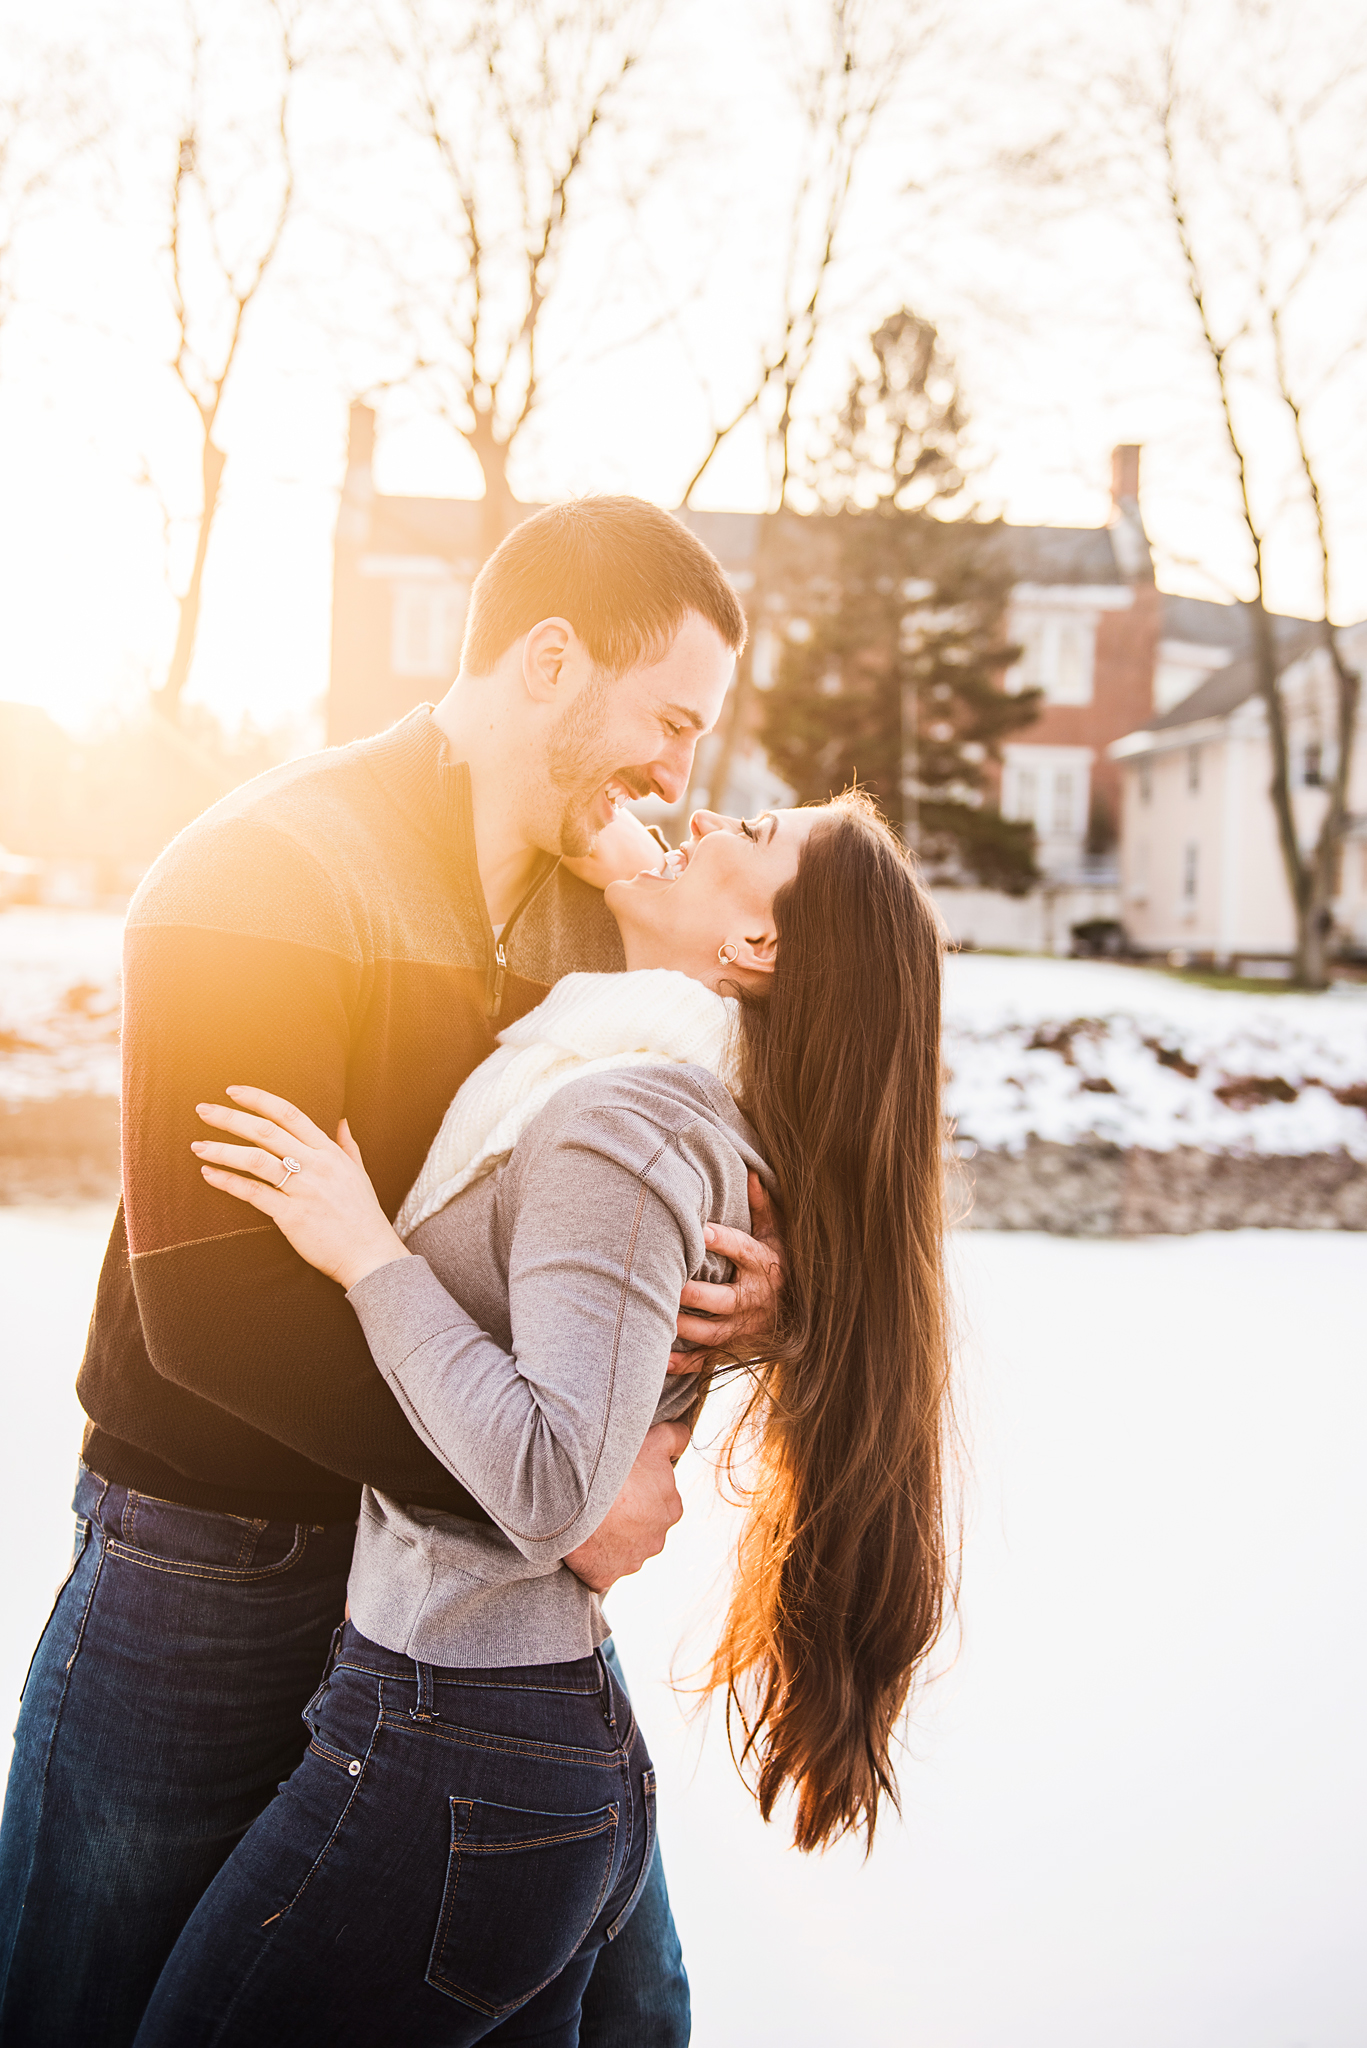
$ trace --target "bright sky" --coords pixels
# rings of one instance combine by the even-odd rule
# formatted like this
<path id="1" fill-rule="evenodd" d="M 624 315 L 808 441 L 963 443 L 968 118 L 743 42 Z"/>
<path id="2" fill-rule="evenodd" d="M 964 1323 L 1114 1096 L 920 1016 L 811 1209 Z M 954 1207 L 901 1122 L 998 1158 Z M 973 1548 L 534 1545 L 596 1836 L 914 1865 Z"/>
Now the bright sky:
<path id="1" fill-rule="evenodd" d="M 1103 29 L 1111 0 L 1055 0 L 1043 29 L 1027 0 L 960 0 L 859 172 L 832 336 L 814 370 L 811 404 L 836 398 L 856 339 L 903 302 L 937 320 L 960 365 L 987 502 L 1014 520 L 1091 525 L 1106 517 L 1110 448 L 1120 440 L 1144 443 L 1143 506 L 1166 586 L 1212 594 L 1243 583 L 1227 475 L 1209 414 L 1210 386 L 1162 264 L 1100 196 L 1043 225 L 1030 191 L 977 170 L 995 145 L 1050 130 L 1078 31 Z M 16 251 L 17 306 L 0 337 L 0 696 L 39 703 L 73 728 L 136 700 L 163 675 L 176 627 L 158 494 L 179 513 L 195 507 L 198 449 L 193 411 L 166 369 L 173 335 L 159 250 L 177 123 L 178 6 L 174 0 L 66 0 L 60 24 L 83 54 L 83 89 L 108 126 Z M 793 190 L 794 157 L 768 0 L 691 0 L 673 11 L 638 85 L 659 165 L 648 179 L 640 147 L 625 162 L 644 190 L 633 217 L 605 213 L 566 260 L 563 299 L 548 326 L 548 401 L 517 457 L 513 486 L 528 499 L 587 489 L 630 490 L 672 506 L 709 440 L 709 388 L 719 413 L 735 400 L 773 311 Z M 330 0 L 330 53 L 304 73 L 298 112 L 302 202 L 268 286 L 250 313 L 218 436 L 229 457 L 190 692 L 226 719 L 272 724 L 305 718 L 326 688 L 332 540 L 349 397 L 398 365 L 377 249 L 420 267 L 434 256 L 419 159 L 401 137 L 379 74 L 341 61 L 353 14 Z M 1328 458 L 1334 528 L 1346 565 L 1337 610 L 1367 613 L 1367 412 L 1361 373 L 1323 403 L 1312 425 Z M 387 491 L 477 495 L 478 471 L 455 433 L 401 389 L 382 398 L 377 482 Z M 244 5 L 213 49 L 211 105 L 247 133 L 265 103 L 267 70 Z M 748 510 L 764 502 L 764 460 L 758 434 L 740 432 L 715 465 L 697 502 Z M 1317 304 L 1322 331 L 1360 340 L 1361 246 L 1346 246 Z M 1313 561 L 1289 524 L 1273 565 L 1273 599 L 1289 611 L 1314 609 Z M 54 14 L 41 0 L 7 0 L 11 75 L 30 75 Z M 1315 46 L 1367 27 L 1367 0 L 1339 0 Z M 189 526 L 172 529 L 171 570 L 181 576 Z M 1194 0 L 1209 26 L 1227 0 Z M 1107 31 L 1083 63 L 1108 59 Z"/>

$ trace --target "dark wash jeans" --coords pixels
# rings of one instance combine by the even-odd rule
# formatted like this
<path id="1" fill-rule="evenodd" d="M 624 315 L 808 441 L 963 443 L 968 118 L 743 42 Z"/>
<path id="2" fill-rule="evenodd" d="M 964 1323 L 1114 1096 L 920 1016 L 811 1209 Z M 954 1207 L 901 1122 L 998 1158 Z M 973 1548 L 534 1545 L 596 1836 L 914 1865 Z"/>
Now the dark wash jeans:
<path id="1" fill-rule="evenodd" d="M 74 1561 L 35 1653 L 23 1696 L 0 1836 L 0 2041 L 4 2048 L 128 2048 L 163 1965 L 195 1905 L 241 1837 L 298 1765 L 309 1737 L 300 1715 L 317 1687 L 343 1603 L 354 1534 L 351 1523 L 316 1528 L 191 1510 L 116 1487 L 82 1467 L 78 1475 Z M 687 1983 L 658 1856 L 636 1911 L 621 1937 L 604 1951 L 584 1998 L 583 2048 L 684 2048 L 690 2033 Z"/>
<path id="2" fill-rule="evenodd" d="M 564 1664 L 465 1672 L 421 1665 L 372 1643 L 347 1624 L 334 1667 L 308 1708 L 313 1737 L 298 1769 L 215 1878 L 173 1951 L 137 2036 L 137 2048 L 252 2048 L 273 2040 L 298 2048 L 369 2048 L 379 2040 L 458 2048 L 486 2040 L 571 2048 L 579 2041 L 579 2003 L 601 1947 L 621 1935 L 647 1879 L 654 1857 L 654 1776 L 628 1697 L 599 1655 Z"/>

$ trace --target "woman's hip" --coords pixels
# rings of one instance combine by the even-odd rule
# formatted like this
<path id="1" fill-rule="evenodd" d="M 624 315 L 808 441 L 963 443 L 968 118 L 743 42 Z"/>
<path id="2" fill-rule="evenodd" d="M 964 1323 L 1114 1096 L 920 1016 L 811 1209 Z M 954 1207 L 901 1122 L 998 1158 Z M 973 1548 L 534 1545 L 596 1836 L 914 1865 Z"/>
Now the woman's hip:
<path id="1" fill-rule="evenodd" d="M 292 2042 L 370 2040 L 406 2015 L 433 2042 L 473 2043 L 552 1983 L 568 1963 L 619 1932 L 647 1875 L 654 1846 L 654 1776 L 627 1697 L 598 1656 L 565 1665 L 469 1673 L 415 1665 L 347 1630 L 306 1715 L 312 1740 L 301 1765 L 235 1851 L 186 1928 L 152 2002 L 139 2043 L 247 2042 L 287 2029 Z"/>

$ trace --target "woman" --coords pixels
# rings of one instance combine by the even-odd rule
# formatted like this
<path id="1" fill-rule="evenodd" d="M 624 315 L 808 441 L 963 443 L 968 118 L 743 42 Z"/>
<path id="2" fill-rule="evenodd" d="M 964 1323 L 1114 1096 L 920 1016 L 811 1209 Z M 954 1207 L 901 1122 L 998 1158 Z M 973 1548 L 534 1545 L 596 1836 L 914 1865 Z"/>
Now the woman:
<path id="1" fill-rule="evenodd" d="M 738 1711 L 764 1817 L 791 1790 L 798 1847 L 819 1848 L 852 1828 L 871 1838 L 883 1795 L 897 1798 L 889 1746 L 912 1679 L 940 1629 L 946 1580 L 940 1468 L 948 1367 L 942 1255 L 938 924 L 902 850 L 865 800 L 848 795 L 829 805 L 736 822 L 698 813 L 685 852 L 606 891 L 626 947 L 627 977 L 608 977 L 615 1002 L 629 1004 L 635 971 L 669 969 L 737 1004 L 732 1095 L 708 1066 L 673 1060 L 599 1067 L 556 1089 L 489 1172 L 489 1130 L 447 1180 L 432 1175 L 407 1244 L 383 1216 L 348 1137 L 336 1145 L 288 1105 L 237 1089 L 245 1108 L 201 1112 L 246 1145 L 198 1144 L 207 1178 L 274 1219 L 303 1255 L 346 1287 L 380 1369 L 417 1428 L 493 1517 L 489 1529 L 366 1493 L 342 1646 L 307 1715 L 315 1736 L 302 1765 L 230 1858 L 179 1940 L 138 2036 L 141 2048 L 271 2040 L 573 2041 L 593 1958 L 629 1915 L 653 1854 L 653 1776 L 630 1705 L 596 1651 L 607 1632 L 597 1598 L 561 1563 L 605 1515 L 651 1423 L 697 1403 L 698 1375 L 666 1377 L 680 1284 L 709 1270 L 708 1226 L 745 1227 L 747 1174 L 759 1171 L 783 1202 L 786 1267 L 778 1329 L 755 1361 L 738 1434 L 752 1462 L 750 1510 L 712 1679 Z"/>

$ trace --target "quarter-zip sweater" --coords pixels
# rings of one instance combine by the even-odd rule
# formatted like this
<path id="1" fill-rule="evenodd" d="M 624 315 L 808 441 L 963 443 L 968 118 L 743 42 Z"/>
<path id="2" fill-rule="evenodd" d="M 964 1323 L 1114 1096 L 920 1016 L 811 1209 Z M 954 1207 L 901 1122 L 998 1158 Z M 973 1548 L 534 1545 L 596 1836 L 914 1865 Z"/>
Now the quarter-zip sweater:
<path id="1" fill-rule="evenodd" d="M 236 1083 L 265 1087 L 295 1103 L 328 1132 L 345 1115 L 388 1215 L 395 1216 L 458 1087 L 494 1046 L 494 1032 L 530 1009 L 565 972 L 621 969 L 621 939 L 601 896 L 547 857 L 495 943 L 476 865 L 469 775 L 424 707 L 384 734 L 276 769 L 233 792 L 177 838 L 150 871 L 130 907 L 124 959 L 123 1188 L 77 1388 L 86 1416 L 85 1463 L 112 1481 L 187 1505 L 250 1516 L 321 1522 L 354 1514 L 363 1481 L 403 1500 L 488 1519 L 413 1430 L 374 1362 L 342 1289 L 300 1260 L 274 1226 L 204 1182 L 189 1144 L 205 1133 L 194 1109 Z"/>

